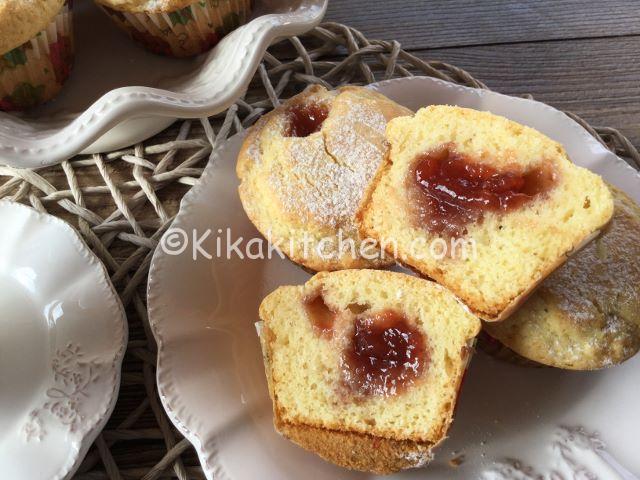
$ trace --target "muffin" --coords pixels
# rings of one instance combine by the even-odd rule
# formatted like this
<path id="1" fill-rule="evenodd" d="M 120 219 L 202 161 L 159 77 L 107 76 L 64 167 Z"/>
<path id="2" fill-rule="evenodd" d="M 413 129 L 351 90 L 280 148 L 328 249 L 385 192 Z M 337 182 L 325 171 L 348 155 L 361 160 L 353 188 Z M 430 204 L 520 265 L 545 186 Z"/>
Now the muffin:
<path id="1" fill-rule="evenodd" d="M 385 258 L 372 240 L 363 240 L 358 236 L 355 215 L 362 197 L 388 150 L 384 135 L 387 121 L 412 112 L 371 90 L 360 87 L 345 87 L 331 92 L 320 86 L 311 86 L 259 120 L 249 133 L 238 156 L 237 173 L 240 180 L 239 195 L 248 217 L 262 234 L 295 262 L 310 270 L 321 271 L 355 268 L 375 268 L 393 263 L 393 259 Z"/>
<path id="2" fill-rule="evenodd" d="M 519 366 L 531 368 L 548 368 L 548 366 L 521 356 L 501 342 L 487 333 L 486 329 L 483 329 L 478 336 L 476 342 L 476 349 L 485 353 L 497 360 Z M 491 325 L 498 325 L 505 322 L 492 322 Z M 489 323 L 485 323 L 487 326 Z"/>
<path id="3" fill-rule="evenodd" d="M 447 290 L 432 282 L 400 273 L 374 270 L 346 270 L 319 273 L 302 286 L 280 287 L 261 303 L 259 330 L 270 394 L 273 402 L 274 425 L 279 432 L 297 444 L 342 467 L 381 474 L 425 465 L 431 460 L 433 448 L 445 438 L 452 419 L 461 382 L 472 352 L 473 341 L 480 329 L 480 322 Z"/>
<path id="4" fill-rule="evenodd" d="M 21 111 L 43 103 L 53 98 L 61 89 L 68 77 L 73 63 L 74 52 L 71 1 L 57 0 L 28 1 L 24 0 L 3 0 L 0 5 L 0 111 Z"/>
<path id="5" fill-rule="evenodd" d="M 154 53 L 177 57 L 189 57 L 208 51 L 213 47 L 228 33 L 247 22 L 252 6 L 252 0 L 96 0 L 109 17 L 135 40 Z"/>
<path id="6" fill-rule="evenodd" d="M 571 163 L 561 145 L 532 129 L 487 112 L 448 106 L 433 106 L 420 110 L 415 116 L 395 119 L 388 124 L 386 136 L 391 145 L 391 150 L 358 214 L 362 236 L 375 238 L 402 263 L 449 288 L 470 307 L 476 315 L 488 322 L 506 319 L 543 279 L 565 261 L 567 256 L 593 238 L 610 220 L 614 209 L 611 194 L 600 177 Z"/>
<path id="7" fill-rule="evenodd" d="M 484 325 L 485 332 L 521 356 L 542 364 L 565 369 L 582 370 L 594 370 L 621 363 L 636 354 L 640 348 L 640 207 L 621 191 L 612 187 L 615 201 L 615 209 L 612 221 L 597 238 L 546 279 L 539 288 L 516 313 L 502 323 Z"/>

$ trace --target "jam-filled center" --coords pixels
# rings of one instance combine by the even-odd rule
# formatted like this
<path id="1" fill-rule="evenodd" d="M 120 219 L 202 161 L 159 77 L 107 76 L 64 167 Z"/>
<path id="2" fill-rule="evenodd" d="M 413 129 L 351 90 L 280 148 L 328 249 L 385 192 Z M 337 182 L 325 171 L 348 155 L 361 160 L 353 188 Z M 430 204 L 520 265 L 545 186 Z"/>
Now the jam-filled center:
<path id="1" fill-rule="evenodd" d="M 287 125 L 285 132 L 285 137 L 306 137 L 321 130 L 322 125 L 328 116 L 329 110 L 327 106 L 319 103 L 297 103 L 288 107 L 286 111 Z"/>
<path id="2" fill-rule="evenodd" d="M 401 314 L 393 310 L 385 310 L 378 313 L 367 313 L 356 317 L 352 337 L 343 354 L 343 377 L 345 385 L 354 393 L 361 395 L 392 396 L 402 392 L 415 383 L 425 370 L 429 361 L 429 356 L 424 335 Z"/>
<path id="3" fill-rule="evenodd" d="M 326 303 L 321 293 L 305 298 L 304 303 L 306 311 L 315 332 L 320 335 L 329 337 L 333 335 L 333 330 L 337 315 Z"/>
<path id="4" fill-rule="evenodd" d="M 475 161 L 468 156 L 457 152 L 452 145 L 447 144 L 422 154 L 417 157 L 410 172 L 410 181 L 416 194 L 414 198 L 420 223 L 434 233 L 458 237 L 467 233 L 466 224 L 481 221 L 485 212 L 505 212 L 519 208 L 552 188 L 556 177 L 553 169 L 548 163 L 526 169 L 516 166 L 509 167 L 499 170 L 488 164 Z"/>

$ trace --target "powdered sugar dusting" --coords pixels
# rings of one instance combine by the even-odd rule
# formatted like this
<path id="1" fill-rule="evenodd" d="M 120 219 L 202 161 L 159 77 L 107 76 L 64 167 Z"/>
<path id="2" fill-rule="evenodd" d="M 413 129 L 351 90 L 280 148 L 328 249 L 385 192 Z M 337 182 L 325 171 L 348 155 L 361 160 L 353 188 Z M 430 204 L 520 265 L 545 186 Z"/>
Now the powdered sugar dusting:
<path id="1" fill-rule="evenodd" d="M 259 143 L 257 139 L 253 139 L 249 145 L 246 151 L 246 153 L 251 161 L 255 163 L 261 162 L 260 161 L 260 154 Z"/>
<path id="2" fill-rule="evenodd" d="M 532 340 L 535 349 L 535 342 L 544 343 L 544 363 L 581 369 L 601 368 L 621 363 L 635 354 L 640 346 L 640 208 L 620 192 L 614 190 L 615 208 L 613 219 L 599 236 L 569 259 L 567 263 L 551 274 L 519 313 L 506 322 L 503 331 L 500 325 L 486 327 L 498 338 L 506 338 L 502 334 L 508 332 L 507 337 Z M 543 308 L 552 315 L 541 313 Z M 531 316 L 530 311 L 539 312 Z M 554 315 L 559 310 L 562 315 Z"/>
<path id="3" fill-rule="evenodd" d="M 281 175 L 279 171 L 270 179 L 275 183 L 284 207 L 288 211 L 307 215 L 306 221 L 313 221 L 333 229 L 341 227 L 347 232 L 355 232 L 354 217 L 365 190 L 383 159 L 385 151 L 384 132 L 386 121 L 382 113 L 367 105 L 349 102 L 347 114 L 338 119 L 330 118 L 325 122 L 321 132 L 302 139 L 291 139 L 289 153 L 294 161 L 291 171 Z"/>
<path id="4" fill-rule="evenodd" d="M 420 452 L 416 451 L 405 453 L 405 460 L 411 464 L 411 468 L 419 468 L 423 467 L 427 465 L 432 461 L 433 457 L 433 453 L 429 451 Z"/>
<path id="5" fill-rule="evenodd" d="M 554 273 L 545 285 L 560 301 L 559 306 L 578 322 L 587 321 L 600 314 L 614 318 L 618 316 L 631 317 L 632 312 L 638 313 L 640 304 L 638 288 L 640 281 L 640 211 L 622 203 L 622 197 L 617 197 L 614 217 L 601 236 L 587 246 L 567 262 L 565 266 Z M 615 329 L 615 325 L 610 325 L 609 329 Z"/>

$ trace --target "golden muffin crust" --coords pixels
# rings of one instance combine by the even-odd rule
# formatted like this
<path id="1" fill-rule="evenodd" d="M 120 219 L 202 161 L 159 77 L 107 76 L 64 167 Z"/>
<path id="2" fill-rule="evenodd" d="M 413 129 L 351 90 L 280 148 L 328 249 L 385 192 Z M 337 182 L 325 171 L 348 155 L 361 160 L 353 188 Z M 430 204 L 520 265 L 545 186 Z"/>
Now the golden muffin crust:
<path id="1" fill-rule="evenodd" d="M 315 271 L 384 266 L 393 263 L 390 259 L 372 258 L 380 249 L 373 246 L 360 256 L 361 242 L 355 221 L 355 215 L 362 197 L 387 152 L 384 130 L 388 121 L 402 115 L 411 115 L 410 111 L 374 91 L 360 87 L 345 87 L 331 92 L 320 86 L 312 86 L 262 118 L 250 131 L 238 157 L 237 174 L 241 181 L 239 192 L 243 206 L 249 218 L 262 234 L 275 244 L 296 263 Z M 309 107 L 323 110 L 326 117 L 317 130 L 307 135 L 296 136 L 289 133 L 292 123 L 292 109 Z M 343 240 L 343 250 L 339 249 L 339 233 Z M 348 240 L 353 240 L 354 250 L 348 245 Z M 310 240 L 305 249 L 304 239 Z"/>
<path id="2" fill-rule="evenodd" d="M 275 423 L 277 430 L 299 446 L 315 453 L 327 461 L 348 469 L 369 472 L 379 475 L 385 475 L 407 469 L 424 467 L 432 461 L 434 444 L 427 442 L 417 442 L 409 440 L 388 439 L 355 432 L 336 431 L 312 426 L 283 423 L 276 416 Z"/>
<path id="3" fill-rule="evenodd" d="M 492 336 L 520 355 L 543 364 L 561 368 L 581 370 L 597 369 L 620 363 L 637 353 L 640 348 L 640 207 L 620 190 L 610 186 L 614 196 L 615 206 L 613 219 L 600 236 L 573 257 L 563 266 L 546 279 L 537 292 L 511 317 L 500 324 L 486 324 L 484 328 Z"/>
<path id="4" fill-rule="evenodd" d="M 28 41 L 41 31 L 45 29 L 59 12 L 64 4 L 64 0 L 2 0 L 0 3 L 0 54 L 4 54 Z"/>
<path id="5" fill-rule="evenodd" d="M 188 6 L 199 1 L 197 0 L 97 0 L 99 3 L 116 10 L 133 13 L 146 12 L 154 13 L 171 12 Z"/>

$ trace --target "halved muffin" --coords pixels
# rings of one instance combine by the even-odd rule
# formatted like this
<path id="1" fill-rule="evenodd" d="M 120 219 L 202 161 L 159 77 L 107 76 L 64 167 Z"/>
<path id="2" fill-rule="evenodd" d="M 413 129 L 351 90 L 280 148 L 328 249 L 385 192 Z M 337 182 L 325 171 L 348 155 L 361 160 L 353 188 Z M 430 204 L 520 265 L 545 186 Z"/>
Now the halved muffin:
<path id="1" fill-rule="evenodd" d="M 615 201 L 615 209 L 612 221 L 597 238 L 546 279 L 539 288 L 516 313 L 503 322 L 484 325 L 485 331 L 519 355 L 542 364 L 565 369 L 584 370 L 598 369 L 621 363 L 640 351 L 640 207 L 623 192 L 611 186 Z"/>
<path id="2" fill-rule="evenodd" d="M 401 115 L 411 115 L 410 111 L 374 91 L 360 87 L 345 87 L 331 92 L 320 86 L 311 86 L 259 120 L 251 130 L 238 157 L 237 174 L 241 181 L 239 192 L 245 212 L 258 230 L 295 262 L 311 270 L 320 271 L 356 268 L 378 267 L 394 263 L 392 259 L 385 259 L 373 240 L 366 244 L 359 237 L 355 220 L 355 214 L 364 193 L 387 152 L 384 132 L 388 121 Z"/>
<path id="3" fill-rule="evenodd" d="M 567 256 L 593 238 L 612 216 L 613 204 L 610 192 L 600 177 L 571 163 L 561 145 L 532 129 L 490 113 L 450 106 L 432 106 L 420 110 L 415 116 L 395 119 L 387 126 L 387 138 L 391 145 L 391 150 L 358 214 L 361 236 L 374 238 L 409 267 L 451 289 L 479 316 L 488 321 L 504 320 L 544 278 L 565 261 Z"/>
<path id="4" fill-rule="evenodd" d="M 297 444 L 340 466 L 370 472 L 385 473 L 424 465 L 431 459 L 433 447 L 444 439 L 452 418 L 461 381 L 471 354 L 473 342 L 481 323 L 447 290 L 432 282 L 400 273 L 371 270 L 345 270 L 317 274 L 303 286 L 283 286 L 267 297 L 260 307 L 261 339 L 276 429 Z"/>

